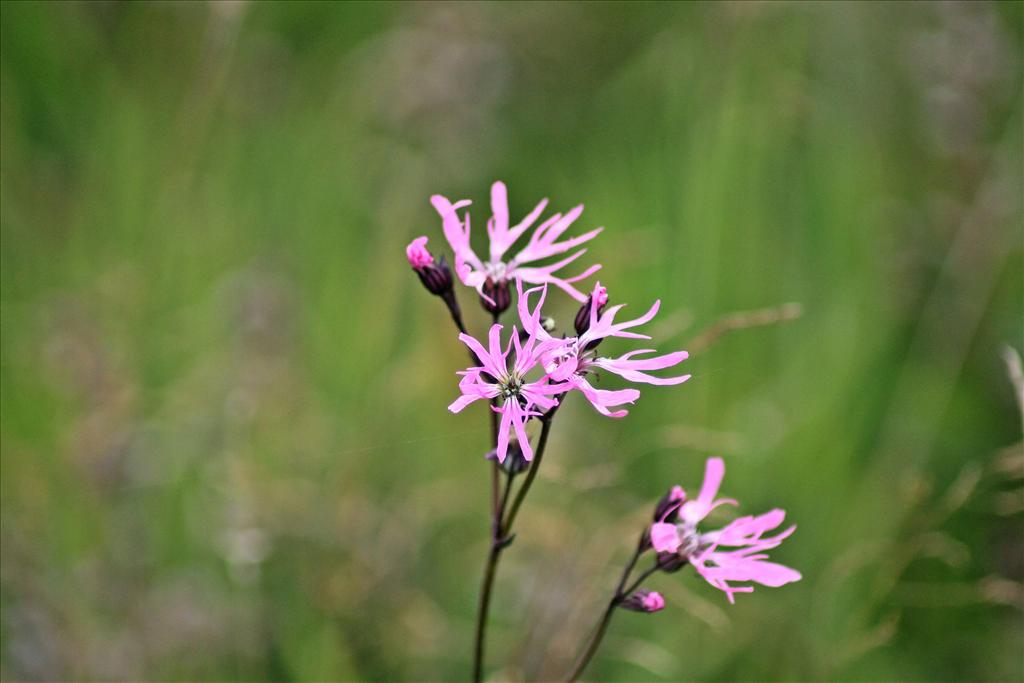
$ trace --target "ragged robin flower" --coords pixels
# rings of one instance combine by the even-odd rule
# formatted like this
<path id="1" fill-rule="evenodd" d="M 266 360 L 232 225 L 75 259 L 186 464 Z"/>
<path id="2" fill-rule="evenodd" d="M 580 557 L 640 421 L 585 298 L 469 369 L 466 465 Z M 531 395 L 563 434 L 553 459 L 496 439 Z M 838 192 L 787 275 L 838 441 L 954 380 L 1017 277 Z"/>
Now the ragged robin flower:
<path id="1" fill-rule="evenodd" d="M 513 431 L 526 461 L 532 461 L 533 453 L 525 428 L 526 422 L 532 417 L 540 417 L 559 403 L 555 396 L 568 388 L 564 385 L 550 382 L 546 375 L 534 380 L 528 379 L 528 375 L 539 366 L 541 356 L 554 344 L 550 341 L 541 342 L 532 334 L 523 342 L 514 326 L 506 349 L 501 349 L 502 324 L 495 324 L 490 328 L 487 348 L 469 334 L 460 334 L 459 338 L 476 356 L 481 365 L 458 372 L 462 377 L 459 386 L 462 395 L 448 407 L 451 412 L 457 413 L 470 404 L 480 399 L 495 400 L 492 409 L 501 415 L 496 452 L 499 462 L 504 462 L 509 450 L 510 435 Z M 514 359 L 510 366 L 508 357 L 514 348 Z"/>
<path id="2" fill-rule="evenodd" d="M 601 232 L 602 228 L 596 228 L 576 237 L 558 241 L 583 212 L 582 204 L 564 214 L 556 213 L 534 229 L 526 246 L 509 257 L 508 252 L 532 227 L 547 205 L 547 199 L 542 200 L 520 223 L 510 227 L 506 185 L 498 180 L 491 187 L 492 216 L 486 225 L 489 238 L 488 258 L 480 259 L 470 245 L 470 219 L 468 211 L 460 217 L 459 210 L 469 205 L 469 199 L 453 202 L 441 195 L 432 195 L 431 202 L 442 218 L 443 231 L 453 251 L 454 269 L 461 282 L 477 290 L 485 309 L 497 315 L 510 305 L 510 285 L 515 280 L 535 284 L 549 283 L 562 289 L 579 302 L 588 298 L 571 284 L 588 277 L 601 268 L 600 264 L 593 265 L 573 277 L 558 277 L 557 272 L 583 255 L 587 249 L 581 249 L 561 260 L 543 265 L 537 263 L 567 252 L 587 242 Z"/>
<path id="3" fill-rule="evenodd" d="M 563 382 L 582 393 L 598 412 L 609 417 L 623 417 L 629 412 L 625 409 L 609 410 L 615 407 L 634 402 L 641 395 L 637 389 L 604 390 L 595 388 L 590 381 L 601 370 L 615 374 L 631 382 L 658 385 L 672 385 L 684 382 L 690 378 L 690 374 L 668 377 L 658 377 L 645 372 L 673 367 L 689 357 L 686 351 L 643 357 L 638 356 L 656 353 L 651 349 L 634 350 L 616 358 L 598 356 L 596 349 L 604 339 L 611 337 L 650 339 L 647 335 L 627 331 L 651 320 L 661 306 L 659 300 L 642 316 L 633 320 L 614 322 L 623 305 L 619 304 L 603 310 L 608 300 L 607 290 L 598 282 L 592 294 L 586 300 L 589 307 L 587 323 L 582 334 L 557 340 L 541 325 L 541 310 L 543 302 L 542 288 L 534 288 L 524 293 L 519 285 L 518 309 L 521 323 L 526 331 L 545 343 L 556 342 L 543 353 L 542 363 L 552 381 Z M 540 301 L 531 311 L 529 307 L 529 297 L 538 292 L 542 292 Z"/>
<path id="4" fill-rule="evenodd" d="M 707 462 L 704 480 L 698 498 L 688 501 L 682 491 L 674 504 L 650 529 L 650 541 L 656 552 L 690 564 L 711 585 L 725 592 L 730 602 L 734 602 L 734 594 L 754 591 L 753 585 L 732 585 L 736 583 L 755 583 L 775 588 L 802 579 L 801 574 L 792 568 L 768 561 L 765 551 L 776 547 L 796 529 L 794 525 L 772 537 L 764 537 L 765 533 L 778 528 L 784 520 L 786 512 L 777 508 L 761 515 L 741 517 L 720 529 L 704 531 L 699 526 L 712 510 L 722 505 L 736 505 L 736 500 L 716 498 L 724 473 L 724 464 L 721 458 L 710 458 Z"/>

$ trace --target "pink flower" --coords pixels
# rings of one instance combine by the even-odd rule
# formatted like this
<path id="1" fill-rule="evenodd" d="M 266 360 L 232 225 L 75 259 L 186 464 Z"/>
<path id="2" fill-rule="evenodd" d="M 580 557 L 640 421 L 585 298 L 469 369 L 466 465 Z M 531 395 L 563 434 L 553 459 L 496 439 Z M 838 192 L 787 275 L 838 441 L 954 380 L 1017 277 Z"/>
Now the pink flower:
<path id="1" fill-rule="evenodd" d="M 444 233 L 454 253 L 453 257 L 456 274 L 463 283 L 476 289 L 482 298 L 492 303 L 492 299 L 484 290 L 503 285 L 515 279 L 537 284 L 550 283 L 564 290 L 580 302 L 587 298 L 571 284 L 587 277 L 601 268 L 599 264 L 593 265 L 580 274 L 569 278 L 558 277 L 554 273 L 582 256 L 587 250 L 582 249 L 559 261 L 544 266 L 528 265 L 566 252 L 594 238 L 603 228 L 597 228 L 576 237 L 557 241 L 583 211 L 581 204 L 564 215 L 555 214 L 540 224 L 533 232 L 527 245 L 508 259 L 506 254 L 534 223 L 547 205 L 547 199 L 542 200 L 518 225 L 510 227 L 506 185 L 498 180 L 491 187 L 492 217 L 488 220 L 489 254 L 487 260 L 480 260 L 470 245 L 470 224 L 468 211 L 460 218 L 458 210 L 471 204 L 468 199 L 453 203 L 441 195 L 433 195 L 430 200 L 442 218 Z"/>
<path id="2" fill-rule="evenodd" d="M 730 602 L 734 602 L 734 593 L 754 591 L 753 586 L 734 586 L 729 582 L 751 582 L 773 587 L 800 580 L 802 575 L 791 568 L 767 561 L 765 551 L 776 547 L 796 529 L 795 525 L 770 538 L 763 535 L 779 527 L 785 518 L 784 510 L 775 509 L 761 515 L 738 518 L 720 530 L 700 532 L 697 525 L 715 508 L 724 504 L 737 504 L 733 499 L 716 498 L 724 473 L 724 462 L 719 458 L 710 458 L 707 462 L 703 485 L 696 500 L 685 501 L 685 492 L 676 508 L 666 511 L 662 520 L 651 525 L 650 534 L 651 543 L 656 552 L 675 554 L 692 564 L 698 573 L 711 585 L 725 592 Z M 664 521 L 674 516 L 675 522 Z"/>
<path id="3" fill-rule="evenodd" d="M 641 358 L 636 356 L 655 353 L 652 349 L 635 350 L 616 358 L 597 356 L 596 348 L 604 338 L 613 337 L 650 339 L 649 336 L 627 331 L 652 319 L 660 307 L 660 301 L 656 301 L 649 311 L 637 319 L 615 323 L 615 317 L 624 305 L 616 305 L 599 314 L 602 299 L 607 304 L 607 290 L 598 282 L 590 298 L 589 324 L 580 336 L 554 340 L 555 344 L 547 350 L 542 359 L 545 370 L 553 381 L 564 382 L 572 388 L 580 391 L 601 414 L 618 418 L 629 414 L 627 410 L 608 410 L 614 407 L 634 402 L 641 394 L 637 389 L 605 390 L 595 389 L 587 378 L 601 369 L 616 374 L 629 381 L 657 385 L 675 385 L 688 380 L 691 376 L 658 377 L 645 372 L 674 366 L 689 357 L 686 351 Z M 541 325 L 541 309 L 543 297 L 531 312 L 529 305 L 529 297 L 541 288 L 531 289 L 524 293 L 520 284 L 518 304 L 520 318 L 524 329 L 546 343 L 554 339 Z"/>
<path id="4" fill-rule="evenodd" d="M 407 246 L 406 250 L 407 258 L 411 266 L 416 270 L 420 270 L 434 263 L 434 259 L 426 247 L 428 240 L 427 236 L 422 236 L 415 239 Z"/>
<path id="5" fill-rule="evenodd" d="M 448 407 L 451 412 L 458 413 L 469 404 L 481 399 L 499 399 L 493 409 L 501 415 L 497 448 L 498 462 L 504 462 L 509 449 L 510 434 L 513 430 L 527 462 L 533 459 L 533 453 L 525 429 L 526 421 L 532 417 L 538 417 L 559 403 L 554 396 L 567 390 L 564 385 L 550 383 L 546 375 L 535 381 L 527 381 L 527 375 L 539 362 L 550 342 L 539 342 L 532 334 L 522 343 L 518 331 L 513 326 L 510 343 L 502 351 L 500 337 L 502 325 L 496 324 L 489 329 L 488 349 L 468 334 L 459 334 L 460 338 L 476 356 L 481 365 L 458 372 L 462 377 L 459 386 L 462 395 Z M 508 367 L 508 357 L 514 346 L 515 353 L 512 368 Z"/>

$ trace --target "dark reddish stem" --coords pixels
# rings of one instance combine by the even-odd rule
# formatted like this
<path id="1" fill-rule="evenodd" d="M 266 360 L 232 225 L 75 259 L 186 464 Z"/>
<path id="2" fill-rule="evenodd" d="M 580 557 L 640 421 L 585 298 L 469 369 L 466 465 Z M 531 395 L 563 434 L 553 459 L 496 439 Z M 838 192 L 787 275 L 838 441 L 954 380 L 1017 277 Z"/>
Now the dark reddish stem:
<path id="1" fill-rule="evenodd" d="M 640 556 L 646 551 L 647 547 L 645 535 L 641 534 L 641 538 L 633 555 L 623 571 L 613 594 L 592 632 L 593 634 L 583 652 L 579 655 L 567 680 L 572 683 L 578 680 L 598 649 L 608 628 L 617 607 L 631 594 L 652 574 L 659 570 L 657 563 L 639 576 L 628 588 L 624 588 Z"/>

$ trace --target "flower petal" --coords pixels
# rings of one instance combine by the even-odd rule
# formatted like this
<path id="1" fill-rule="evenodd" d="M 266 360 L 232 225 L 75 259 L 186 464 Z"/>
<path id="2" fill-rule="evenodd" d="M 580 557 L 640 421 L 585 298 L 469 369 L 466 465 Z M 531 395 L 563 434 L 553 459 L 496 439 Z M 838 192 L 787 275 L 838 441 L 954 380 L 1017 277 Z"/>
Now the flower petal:
<path id="1" fill-rule="evenodd" d="M 608 417 L 621 418 L 628 414 L 628 410 L 610 411 L 607 408 L 635 402 L 640 396 L 640 391 L 630 388 L 618 390 L 600 390 L 593 387 L 582 377 L 576 375 L 569 380 L 572 385 L 581 392 L 599 413 Z"/>
<path id="2" fill-rule="evenodd" d="M 650 539 L 653 547 L 656 552 L 668 552 L 673 553 L 677 552 L 682 544 L 682 539 L 676 525 L 662 522 L 652 524 L 650 531 Z"/>

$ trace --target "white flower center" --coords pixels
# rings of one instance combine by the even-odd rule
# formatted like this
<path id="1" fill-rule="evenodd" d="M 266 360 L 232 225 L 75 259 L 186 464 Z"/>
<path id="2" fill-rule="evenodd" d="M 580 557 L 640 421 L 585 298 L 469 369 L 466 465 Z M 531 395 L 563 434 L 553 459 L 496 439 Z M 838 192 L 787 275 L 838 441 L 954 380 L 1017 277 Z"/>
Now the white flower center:
<path id="1" fill-rule="evenodd" d="M 515 374 L 510 375 L 499 379 L 500 395 L 506 400 L 520 396 L 520 391 L 524 383 L 522 378 Z"/>
<path id="2" fill-rule="evenodd" d="M 677 553 L 683 556 L 687 556 L 691 555 L 699 549 L 701 545 L 701 536 L 694 525 L 684 524 L 678 525 L 678 529 L 682 542 Z"/>
<path id="3" fill-rule="evenodd" d="M 489 261 L 484 264 L 484 269 L 487 276 L 497 283 L 505 280 L 511 270 L 512 266 L 501 261 L 494 262 Z"/>

